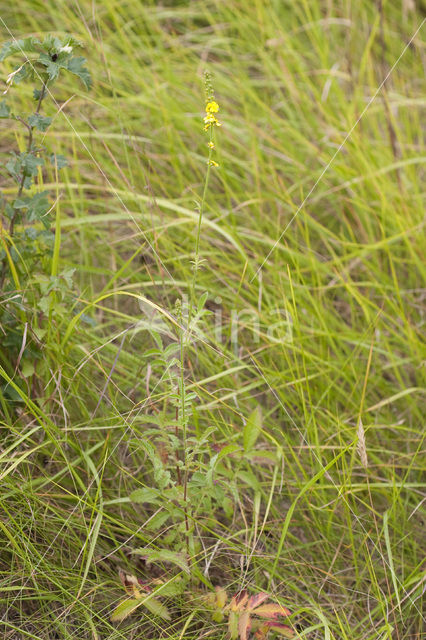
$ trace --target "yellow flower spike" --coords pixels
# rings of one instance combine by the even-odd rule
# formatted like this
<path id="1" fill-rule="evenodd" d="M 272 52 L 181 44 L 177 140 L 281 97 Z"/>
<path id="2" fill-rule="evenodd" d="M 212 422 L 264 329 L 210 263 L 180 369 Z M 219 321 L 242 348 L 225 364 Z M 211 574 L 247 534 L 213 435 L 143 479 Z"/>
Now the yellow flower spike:
<path id="1" fill-rule="evenodd" d="M 216 149 L 213 139 L 213 127 L 217 126 L 217 127 L 221 126 L 221 121 L 220 123 L 216 116 L 220 109 L 218 102 L 216 102 L 210 74 L 207 71 L 204 76 L 205 80 L 206 99 L 205 106 L 205 114 L 203 118 L 204 125 L 203 130 L 209 133 L 209 140 L 207 143 L 209 150 L 209 155 L 207 162 L 208 167 L 218 167 L 219 165 L 216 161 L 212 159 L 212 152 Z"/>
<path id="2" fill-rule="evenodd" d="M 218 103 L 213 99 L 213 94 L 214 93 L 210 92 L 207 99 L 206 104 L 205 111 L 206 111 L 205 115 L 203 119 L 204 123 L 204 130 L 208 131 L 210 127 L 221 126 L 221 124 L 218 120 L 215 114 L 219 111 L 220 108 Z"/>

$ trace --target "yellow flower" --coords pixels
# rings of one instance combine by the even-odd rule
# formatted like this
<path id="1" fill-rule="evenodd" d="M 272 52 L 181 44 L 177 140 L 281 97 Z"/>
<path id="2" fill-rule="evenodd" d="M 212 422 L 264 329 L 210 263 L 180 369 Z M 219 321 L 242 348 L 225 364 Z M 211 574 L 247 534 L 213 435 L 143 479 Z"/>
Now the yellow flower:
<path id="1" fill-rule="evenodd" d="M 219 110 L 219 106 L 217 102 L 213 101 L 206 103 L 206 112 L 209 113 L 217 113 Z"/>
<path id="2" fill-rule="evenodd" d="M 219 165 L 218 163 L 211 159 L 207 161 L 207 164 L 212 167 L 218 167 Z"/>
<path id="3" fill-rule="evenodd" d="M 210 149 L 214 149 L 215 147 L 214 143 L 211 141 L 208 142 L 208 146 Z"/>

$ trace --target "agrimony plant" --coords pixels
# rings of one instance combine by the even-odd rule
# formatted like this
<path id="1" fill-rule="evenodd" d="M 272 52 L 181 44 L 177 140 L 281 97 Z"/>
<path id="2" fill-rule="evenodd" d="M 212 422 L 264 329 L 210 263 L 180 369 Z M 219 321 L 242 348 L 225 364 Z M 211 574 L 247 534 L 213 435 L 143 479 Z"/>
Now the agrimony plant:
<path id="1" fill-rule="evenodd" d="M 166 347 L 159 334 L 149 329 L 157 347 L 144 355 L 150 357 L 150 367 L 154 368 L 158 363 L 165 373 L 164 378 L 169 381 L 170 386 L 167 396 L 167 405 L 162 421 L 166 428 L 158 428 L 157 432 L 162 444 L 160 454 L 147 442 L 140 445 L 148 449 L 147 454 L 153 468 L 153 479 L 157 490 L 161 491 L 162 497 L 169 500 L 175 506 L 168 510 L 170 518 L 178 518 L 182 527 L 177 529 L 183 536 L 188 560 L 196 555 L 196 543 L 194 537 L 194 515 L 201 502 L 209 505 L 212 501 L 224 504 L 225 494 L 221 487 L 213 483 L 209 462 L 212 456 L 208 441 L 212 431 L 200 435 L 191 425 L 195 420 L 194 407 L 197 395 L 194 391 L 188 392 L 185 379 L 188 351 L 196 335 L 201 336 L 200 325 L 207 312 L 204 308 L 207 297 L 207 292 L 196 300 L 196 286 L 197 274 L 201 264 L 200 255 L 200 244 L 202 223 L 211 170 L 219 165 L 213 158 L 215 147 L 213 130 L 221 125 L 217 117 L 219 106 L 215 99 L 210 74 L 206 73 L 204 78 L 205 88 L 205 114 L 203 118 L 203 129 L 207 136 L 208 157 L 206 162 L 207 166 L 201 200 L 195 241 L 192 278 L 189 284 L 189 300 L 176 302 L 174 313 L 178 328 L 178 337 Z M 151 491 L 142 489 L 134 492 L 131 497 L 135 502 L 157 504 L 159 496 Z M 174 408 L 174 415 L 168 417 L 166 411 Z M 180 551 L 181 540 L 175 539 L 175 544 Z"/>

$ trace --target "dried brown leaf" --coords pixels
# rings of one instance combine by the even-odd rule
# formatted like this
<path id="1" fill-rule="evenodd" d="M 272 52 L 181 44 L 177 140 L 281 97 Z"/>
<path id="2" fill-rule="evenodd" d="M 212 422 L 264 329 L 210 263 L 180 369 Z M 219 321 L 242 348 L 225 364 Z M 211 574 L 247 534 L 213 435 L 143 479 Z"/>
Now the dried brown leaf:
<path id="1" fill-rule="evenodd" d="M 267 593 L 261 592 L 250 597 L 247 604 L 247 610 L 252 610 L 259 606 L 263 602 L 268 599 L 269 595 Z"/>
<path id="2" fill-rule="evenodd" d="M 273 603 L 270 603 L 259 606 L 252 613 L 261 617 L 270 619 L 274 620 L 280 617 L 285 617 L 290 615 L 290 611 L 286 608 L 278 604 Z"/>
<path id="3" fill-rule="evenodd" d="M 229 606 L 232 612 L 233 611 L 240 611 L 244 609 L 246 604 L 247 604 L 249 597 L 247 592 L 248 591 L 244 589 L 233 597 Z"/>
<path id="4" fill-rule="evenodd" d="M 294 631 L 287 625 L 277 622 L 269 621 L 264 624 L 271 630 L 280 635 L 287 638 L 294 638 Z"/>

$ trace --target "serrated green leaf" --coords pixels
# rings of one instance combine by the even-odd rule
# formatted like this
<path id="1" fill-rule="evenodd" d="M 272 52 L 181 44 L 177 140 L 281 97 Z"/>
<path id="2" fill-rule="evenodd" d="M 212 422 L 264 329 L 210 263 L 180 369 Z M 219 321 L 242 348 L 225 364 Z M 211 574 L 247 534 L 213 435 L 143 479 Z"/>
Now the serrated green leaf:
<path id="1" fill-rule="evenodd" d="M 60 46 L 60 40 L 56 37 L 51 34 L 48 34 L 44 39 L 42 43 L 42 46 L 43 50 L 49 53 L 57 53 L 57 51 Z"/>
<path id="2" fill-rule="evenodd" d="M 49 81 L 52 82 L 57 79 L 61 66 L 61 65 L 51 59 L 50 55 L 45 54 L 41 54 L 38 61 L 46 67 L 46 72 L 48 75 Z"/>
<path id="3" fill-rule="evenodd" d="M 49 296 L 44 296 L 39 298 L 37 302 L 37 306 L 43 313 L 47 314 L 49 313 L 50 305 L 50 300 Z"/>
<path id="4" fill-rule="evenodd" d="M 73 277 L 76 271 L 76 268 L 71 267 L 61 271 L 60 274 L 61 279 L 63 279 L 68 287 L 71 288 L 73 284 Z"/>
<path id="5" fill-rule="evenodd" d="M 36 327 L 34 327 L 33 326 L 32 331 L 40 341 L 42 341 L 47 332 L 47 329 L 40 328 Z"/>
<path id="6" fill-rule="evenodd" d="M 249 416 L 243 430 L 243 445 L 246 452 L 250 451 L 254 446 L 261 432 L 262 428 L 262 416 L 260 407 L 258 406 Z"/>
<path id="7" fill-rule="evenodd" d="M 44 162 L 43 158 L 37 157 L 30 153 L 21 154 L 21 159 L 23 171 L 26 176 L 33 176 L 37 175 L 38 171 L 38 167 L 44 166 Z"/>
<path id="8" fill-rule="evenodd" d="M 138 548 L 132 552 L 138 555 L 142 555 L 148 562 L 165 562 L 174 564 L 187 573 L 189 573 L 189 568 L 186 557 L 183 553 L 174 552 L 167 549 Z"/>
<path id="9" fill-rule="evenodd" d="M 15 180 L 15 181 L 20 182 L 22 178 L 23 156 L 26 154 L 20 154 L 18 155 L 12 152 L 12 156 L 5 165 L 5 167 L 7 170 Z"/>
<path id="10" fill-rule="evenodd" d="M 31 196 L 28 196 L 19 198 L 14 201 L 13 206 L 16 209 L 26 209 L 26 217 L 29 222 L 34 221 L 41 221 L 47 229 L 49 222 L 45 217 L 50 207 L 47 197 L 47 190 Z"/>
<path id="11" fill-rule="evenodd" d="M 83 47 L 82 43 L 73 36 L 67 36 L 64 40 L 50 34 L 43 40 L 42 47 L 50 55 L 54 54 L 58 54 L 65 50 L 71 49 L 68 53 L 72 53 L 72 48 L 75 47 Z"/>
<path id="12" fill-rule="evenodd" d="M 255 460 L 258 462 L 264 461 L 266 464 L 271 463 L 277 464 L 279 460 L 278 455 L 277 457 L 277 452 L 265 450 L 253 450 L 250 452 L 246 452 L 245 455 L 248 460 Z"/>
<path id="13" fill-rule="evenodd" d="M 27 78 L 34 79 L 34 67 L 31 66 L 27 64 L 23 65 L 21 65 L 20 69 L 14 74 L 13 79 L 13 84 L 17 85 Z"/>
<path id="14" fill-rule="evenodd" d="M 31 198 L 26 196 L 24 197 L 18 198 L 14 201 L 13 205 L 14 209 L 20 209 L 27 208 L 31 199 Z"/>
<path id="15" fill-rule="evenodd" d="M 52 121 L 52 117 L 44 117 L 37 113 L 35 113 L 28 117 L 28 122 L 30 126 L 35 128 L 43 132 L 47 130 Z"/>
<path id="16" fill-rule="evenodd" d="M 143 598 L 141 599 L 132 598 L 121 602 L 115 609 L 111 615 L 110 620 L 113 622 L 120 622 L 124 620 L 134 611 L 140 606 L 144 606 L 146 608 L 153 614 L 165 620 L 170 620 L 171 618 L 170 614 L 166 606 L 161 603 L 158 599 L 148 596 L 148 597 L 145 603 Z"/>
<path id="17" fill-rule="evenodd" d="M 250 471 L 247 471 L 241 470 L 235 475 L 239 478 L 249 486 L 255 491 L 260 491 L 260 485 L 258 480 L 254 474 Z"/>
<path id="18" fill-rule="evenodd" d="M 197 305 L 197 311 L 200 312 L 204 307 L 208 297 L 208 291 L 207 291 L 203 293 L 200 298 Z"/>
<path id="19" fill-rule="evenodd" d="M 238 637 L 238 615 L 234 614 L 236 613 L 232 611 L 229 613 L 228 624 L 228 630 L 231 640 L 236 640 Z"/>
<path id="20" fill-rule="evenodd" d="M 159 617 L 165 620 L 170 620 L 171 618 L 170 614 L 166 606 L 162 604 L 159 600 L 151 596 L 148 600 L 142 604 L 150 611 L 150 612 Z"/>
<path id="21" fill-rule="evenodd" d="M 188 486 L 203 488 L 206 487 L 208 483 L 206 473 L 201 471 L 195 471 L 192 475 L 188 483 Z"/>
<path id="22" fill-rule="evenodd" d="M 13 218 L 15 214 L 15 210 L 14 209 L 11 205 L 10 203 L 7 203 L 5 207 L 5 208 L 4 212 L 9 219 L 11 219 Z"/>
<path id="23" fill-rule="evenodd" d="M 130 494 L 130 501 L 137 503 L 141 503 L 154 504 L 158 502 L 159 496 L 158 491 L 150 488 L 141 488 L 134 491 Z"/>
<path id="24" fill-rule="evenodd" d="M 157 513 L 151 518 L 149 520 L 146 525 L 146 529 L 149 531 L 158 531 L 167 521 L 173 514 L 167 511 L 163 511 L 158 513 Z"/>
<path id="25" fill-rule="evenodd" d="M 137 599 L 127 599 L 117 605 L 110 617 L 111 622 L 120 622 L 126 619 L 137 607 L 141 605 L 141 601 Z"/>
<path id="26" fill-rule="evenodd" d="M 223 458 L 228 455 L 230 455 L 240 450 L 240 446 L 234 443 L 230 443 L 232 444 L 226 445 L 212 458 L 210 462 L 210 466 L 213 466 Z"/>
<path id="27" fill-rule="evenodd" d="M 185 589 L 186 580 L 180 579 L 178 580 L 174 579 L 167 584 L 161 585 L 161 597 L 174 597 L 183 593 Z"/>
<path id="28" fill-rule="evenodd" d="M 27 378 L 33 375 L 35 371 L 35 367 L 33 362 L 29 360 L 24 360 L 21 365 L 21 372 L 23 377 Z"/>

